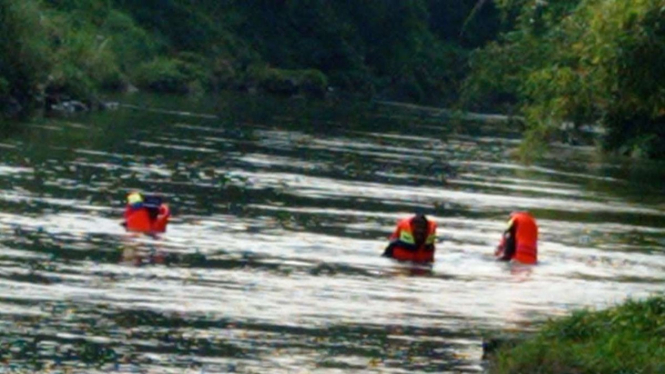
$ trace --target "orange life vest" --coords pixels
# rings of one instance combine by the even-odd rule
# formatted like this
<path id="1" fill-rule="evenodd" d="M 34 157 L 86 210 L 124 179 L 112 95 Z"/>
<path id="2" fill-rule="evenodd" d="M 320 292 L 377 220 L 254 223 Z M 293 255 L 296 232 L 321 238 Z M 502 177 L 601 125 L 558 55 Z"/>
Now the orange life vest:
<path id="1" fill-rule="evenodd" d="M 511 225 L 516 225 L 515 238 L 515 254 L 513 259 L 524 264 L 533 264 L 537 263 L 537 252 L 538 228 L 535 220 L 529 213 L 523 212 L 518 212 L 511 215 Z"/>
<path id="2" fill-rule="evenodd" d="M 166 229 L 170 215 L 170 211 L 167 204 L 162 204 L 159 208 L 159 212 L 157 216 L 154 220 L 150 218 L 150 214 L 147 208 L 143 207 L 137 209 L 133 209 L 128 206 L 125 212 L 126 228 L 128 231 L 148 233 L 162 233 L 166 231 Z"/>
<path id="3" fill-rule="evenodd" d="M 428 219 L 427 237 L 424 244 L 417 248 L 413 234 L 411 223 L 412 218 L 407 218 L 398 222 L 397 228 L 390 238 L 391 242 L 397 241 L 397 244 L 393 250 L 392 258 L 401 261 L 424 262 L 433 262 L 434 258 L 436 235 L 436 223 Z"/>

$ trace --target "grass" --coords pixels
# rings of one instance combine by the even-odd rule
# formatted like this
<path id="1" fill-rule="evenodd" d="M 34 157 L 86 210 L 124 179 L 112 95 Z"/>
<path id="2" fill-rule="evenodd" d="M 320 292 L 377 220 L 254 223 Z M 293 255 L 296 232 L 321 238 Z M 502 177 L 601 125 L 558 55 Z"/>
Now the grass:
<path id="1" fill-rule="evenodd" d="M 548 321 L 537 335 L 516 345 L 500 349 L 492 360 L 490 372 L 496 374 L 510 373 L 557 374 L 563 373 L 582 374 L 590 373 L 619 374 L 637 373 L 646 374 L 665 373 L 665 297 L 660 296 L 641 301 L 631 300 L 622 305 L 603 311 L 582 310 L 574 312 L 570 317 Z"/>

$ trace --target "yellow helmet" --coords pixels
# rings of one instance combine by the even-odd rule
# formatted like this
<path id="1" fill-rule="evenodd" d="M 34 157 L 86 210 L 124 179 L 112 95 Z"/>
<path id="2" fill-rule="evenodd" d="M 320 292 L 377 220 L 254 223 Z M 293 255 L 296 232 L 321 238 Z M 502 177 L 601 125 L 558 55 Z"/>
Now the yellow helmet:
<path id="1" fill-rule="evenodd" d="M 140 193 L 136 192 L 131 192 L 127 197 L 127 203 L 133 205 L 133 204 L 137 204 L 143 202 L 143 198 Z"/>

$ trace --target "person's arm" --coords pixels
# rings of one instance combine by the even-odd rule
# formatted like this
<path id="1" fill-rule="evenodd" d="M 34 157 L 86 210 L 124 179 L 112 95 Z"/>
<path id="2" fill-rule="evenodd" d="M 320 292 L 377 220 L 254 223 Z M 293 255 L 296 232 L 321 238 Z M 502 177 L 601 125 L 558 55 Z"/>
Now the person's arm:
<path id="1" fill-rule="evenodd" d="M 494 254 L 495 257 L 497 258 L 503 255 L 505 248 L 506 240 L 505 233 L 506 232 L 502 233 L 501 240 L 499 244 L 496 248 Z"/>
<path id="2" fill-rule="evenodd" d="M 134 209 L 133 205 L 127 204 L 124 211 L 123 216 L 123 221 L 119 224 L 122 226 L 126 228 L 127 226 L 127 221 L 130 215 L 134 212 L 135 208 Z"/>
<path id="3" fill-rule="evenodd" d="M 394 249 L 397 243 L 393 241 L 392 243 L 391 241 L 385 249 L 382 255 L 383 257 L 387 257 L 392 258 L 393 256 Z"/>
<path id="4" fill-rule="evenodd" d="M 162 217 L 170 217 L 170 210 L 167 204 L 161 204 L 159 210 L 159 216 Z"/>
<path id="5" fill-rule="evenodd" d="M 389 242 L 390 241 L 388 245 L 385 249 L 382 255 L 384 257 L 393 257 L 393 252 L 399 240 L 400 234 L 400 230 L 398 226 L 389 238 Z"/>
<path id="6" fill-rule="evenodd" d="M 126 205 L 123 216 L 126 221 L 132 211 L 132 209 L 130 205 Z"/>
<path id="7" fill-rule="evenodd" d="M 424 249 L 427 251 L 431 251 L 431 252 L 435 251 L 436 235 L 436 226 L 434 226 L 431 232 L 426 238 L 426 243 L 425 241 Z"/>
<path id="8" fill-rule="evenodd" d="M 503 250 L 498 259 L 500 261 L 510 261 L 514 256 L 516 249 L 516 242 L 515 238 L 516 230 L 516 223 L 511 222 L 510 227 L 504 232 L 504 236 L 505 242 L 504 240 Z"/>

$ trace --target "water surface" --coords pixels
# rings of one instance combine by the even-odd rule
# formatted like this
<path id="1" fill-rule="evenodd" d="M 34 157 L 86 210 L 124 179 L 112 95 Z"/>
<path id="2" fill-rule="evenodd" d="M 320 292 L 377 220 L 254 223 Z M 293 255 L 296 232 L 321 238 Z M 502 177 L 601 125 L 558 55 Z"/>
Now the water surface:
<path id="1" fill-rule="evenodd" d="M 605 307 L 632 297 L 639 298 L 662 290 L 665 279 L 665 205 L 662 164 L 600 158 L 590 148 L 557 146 L 552 156 L 528 166 L 515 161 L 514 153 L 519 143 L 518 129 L 503 123 L 450 123 L 379 105 L 262 99 L 257 97 L 184 99 L 137 96 L 122 99 L 136 106 L 115 111 L 33 123 L 24 132 L 0 140 L 0 347 L 5 367 L 32 371 L 71 368 L 76 372 L 214 373 L 481 372 L 482 336 L 508 331 L 529 331 L 546 319 L 582 307 Z M 431 270 L 404 266 L 379 257 L 397 220 L 417 210 L 425 212 L 440 224 L 436 263 Z M 493 262 L 491 255 L 511 210 L 531 210 L 541 227 L 540 264 L 534 268 Z M 133 189 L 163 193 L 175 214 L 166 234 L 156 238 L 125 233 L 119 224 L 126 192 Z"/>

